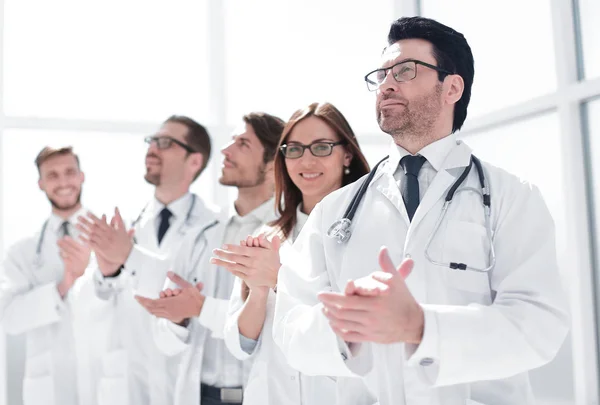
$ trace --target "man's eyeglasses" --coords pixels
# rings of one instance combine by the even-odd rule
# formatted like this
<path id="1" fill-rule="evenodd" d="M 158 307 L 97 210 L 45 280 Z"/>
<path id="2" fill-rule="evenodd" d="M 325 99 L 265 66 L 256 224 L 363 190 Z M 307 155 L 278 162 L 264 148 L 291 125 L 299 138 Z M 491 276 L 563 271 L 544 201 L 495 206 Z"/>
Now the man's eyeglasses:
<path id="1" fill-rule="evenodd" d="M 173 144 L 177 144 L 189 153 L 198 153 L 186 144 L 174 138 L 167 136 L 148 136 L 143 140 L 150 146 L 153 142 L 156 143 L 157 148 L 161 150 L 169 149 Z"/>
<path id="2" fill-rule="evenodd" d="M 346 141 L 333 142 L 321 141 L 317 141 L 309 145 L 305 145 L 298 143 L 283 144 L 280 149 L 285 158 L 292 159 L 296 159 L 302 157 L 306 149 L 309 149 L 312 155 L 316 157 L 325 157 L 331 155 L 333 151 L 333 147 L 339 145 L 346 144 Z"/>
<path id="3" fill-rule="evenodd" d="M 396 64 L 388 68 L 383 68 L 377 69 L 369 73 L 364 77 L 369 91 L 376 91 L 385 80 L 390 70 L 391 70 L 392 76 L 397 82 L 406 82 L 414 79 L 417 74 L 417 65 L 421 65 L 447 75 L 452 75 L 454 73 L 422 61 L 410 59 L 411 60 L 406 60 Z"/>

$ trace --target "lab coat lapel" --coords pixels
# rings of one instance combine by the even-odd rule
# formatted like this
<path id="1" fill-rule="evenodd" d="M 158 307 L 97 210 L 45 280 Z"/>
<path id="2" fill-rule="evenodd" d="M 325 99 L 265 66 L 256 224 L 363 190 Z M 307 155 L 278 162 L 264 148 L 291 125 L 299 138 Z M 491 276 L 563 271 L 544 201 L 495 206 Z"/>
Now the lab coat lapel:
<path id="1" fill-rule="evenodd" d="M 469 163 L 471 152 L 470 148 L 461 142 L 450 152 L 445 160 L 441 170 L 437 173 L 420 202 L 414 216 L 407 236 L 407 240 L 409 239 L 413 229 L 416 228 L 432 208 L 437 204 L 439 200 L 445 196 L 448 190 L 460 174 L 460 170 L 457 175 L 449 173 L 448 170 L 460 167 L 466 167 Z"/>
<path id="2" fill-rule="evenodd" d="M 160 251 L 157 239 L 157 231 L 155 222 L 153 216 L 152 211 L 149 206 L 142 215 L 139 221 L 136 226 L 135 233 L 136 241 L 142 246 L 152 251 L 156 252 Z"/>
<path id="3" fill-rule="evenodd" d="M 154 224 L 154 232 L 156 244 L 162 253 L 167 254 L 177 248 L 176 244 L 181 243 L 182 239 L 188 230 L 188 226 L 193 226 L 193 224 L 189 225 L 185 223 L 185 217 L 178 216 L 171 223 L 159 246 L 157 235 L 158 235 L 158 231 L 156 227 L 156 221 L 152 221 Z"/>
<path id="4" fill-rule="evenodd" d="M 226 228 L 229 220 L 222 215 L 219 219 L 219 224 L 210 230 L 207 231 L 208 247 L 205 252 L 202 253 L 203 256 L 202 261 L 198 266 L 197 272 L 199 273 L 197 277 L 198 281 L 202 281 L 204 285 L 203 293 L 215 297 L 217 293 L 217 282 L 220 272 L 225 272 L 227 271 L 216 265 L 210 263 L 210 259 L 214 248 L 219 248 L 222 246 Z"/>
<path id="5" fill-rule="evenodd" d="M 385 197 L 387 198 L 400 214 L 406 223 L 407 227 L 411 224 L 410 223 L 404 202 L 399 188 L 393 175 L 391 165 L 387 164 L 381 169 L 381 174 L 378 173 L 373 181 L 373 187 Z"/>

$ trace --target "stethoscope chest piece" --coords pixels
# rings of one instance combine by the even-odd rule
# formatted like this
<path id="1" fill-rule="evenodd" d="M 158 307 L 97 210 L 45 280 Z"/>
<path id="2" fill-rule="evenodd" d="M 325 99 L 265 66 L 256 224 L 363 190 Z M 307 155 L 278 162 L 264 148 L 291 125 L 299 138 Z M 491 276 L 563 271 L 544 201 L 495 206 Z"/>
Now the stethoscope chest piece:
<path id="1" fill-rule="evenodd" d="M 337 239 L 338 244 L 344 243 L 348 241 L 351 235 L 351 231 L 350 229 L 351 225 L 351 221 L 347 218 L 343 218 L 338 220 L 331 225 L 327 232 L 327 236 Z"/>

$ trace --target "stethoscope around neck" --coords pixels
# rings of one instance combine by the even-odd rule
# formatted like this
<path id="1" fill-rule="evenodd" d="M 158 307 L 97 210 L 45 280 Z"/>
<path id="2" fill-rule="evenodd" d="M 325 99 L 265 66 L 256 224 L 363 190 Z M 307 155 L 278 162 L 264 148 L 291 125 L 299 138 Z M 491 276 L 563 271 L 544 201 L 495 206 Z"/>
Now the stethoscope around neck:
<path id="1" fill-rule="evenodd" d="M 480 160 L 472 154 L 469 164 L 450 188 L 447 193 L 440 214 L 432 232 L 426 243 L 424 254 L 427 260 L 432 264 L 457 270 L 470 270 L 478 272 L 488 272 L 494 268 L 496 260 L 493 239 L 493 233 L 491 229 L 491 201 L 490 190 Z M 489 265 L 484 268 L 476 268 L 460 262 L 453 262 L 445 263 L 434 260 L 429 253 L 432 242 L 441 225 L 455 194 L 465 191 L 474 191 L 481 195 L 484 211 L 486 233 L 489 241 L 490 249 Z M 349 240 L 352 234 L 351 226 L 357 209 L 365 195 L 370 184 L 380 164 L 387 160 L 390 156 L 386 156 L 385 158 L 378 162 L 360 186 L 347 208 L 342 218 L 333 223 L 327 232 L 327 236 L 337 240 L 340 244 L 345 243 Z M 481 190 L 478 190 L 472 187 L 464 187 L 458 190 L 469 174 L 474 164 L 476 169 Z"/>
<path id="2" fill-rule="evenodd" d="M 45 235 L 48 225 L 49 220 L 46 220 L 41 228 L 41 232 L 36 245 L 36 250 L 35 254 L 34 263 L 35 268 L 39 269 L 43 266 L 42 253 L 43 246 Z M 186 215 L 184 223 L 182 227 L 186 226 L 190 226 L 191 217 L 192 217 L 196 202 L 196 195 L 192 193 L 192 201 Z M 147 204 L 142 210 L 136 219 L 131 223 L 131 228 L 138 224 L 145 213 L 149 204 Z M 137 243 L 135 236 L 134 237 L 134 242 Z"/>
<path id="3" fill-rule="evenodd" d="M 41 229 L 41 232 L 37 242 L 36 247 L 34 262 L 34 266 L 37 270 L 43 266 L 42 253 L 42 249 L 46 231 L 48 226 L 49 220 L 47 219 L 44 223 Z"/>

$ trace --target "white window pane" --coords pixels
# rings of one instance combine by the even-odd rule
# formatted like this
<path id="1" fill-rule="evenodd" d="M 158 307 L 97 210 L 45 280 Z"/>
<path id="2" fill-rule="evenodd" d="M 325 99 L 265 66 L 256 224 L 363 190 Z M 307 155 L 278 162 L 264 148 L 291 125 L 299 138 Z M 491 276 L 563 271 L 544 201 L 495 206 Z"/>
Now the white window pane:
<path id="1" fill-rule="evenodd" d="M 472 49 L 475 61 L 475 76 L 468 116 L 476 116 L 515 104 L 554 91 L 556 87 L 556 78 L 550 0 L 507 0 L 500 2 L 493 2 L 477 0 L 422 0 L 423 14 L 455 29 L 464 34 Z"/>
<path id="2" fill-rule="evenodd" d="M 563 169 L 564 162 L 562 158 L 558 117 L 553 113 L 466 137 L 465 142 L 473 148 L 473 153 L 482 159 L 500 167 L 529 181 L 538 186 L 553 217 L 556 227 L 557 244 L 559 268 L 565 285 L 572 279 L 570 262 L 567 250 L 566 229 L 567 214 L 564 204 Z M 559 404 L 574 403 L 573 361 L 571 336 L 570 335 L 554 360 L 549 364 L 530 373 L 531 381 L 537 401 L 541 404 Z"/>
<path id="3" fill-rule="evenodd" d="M 38 230 L 50 213 L 50 206 L 43 192 L 38 189 L 38 172 L 33 160 L 44 146 L 64 146 L 71 145 L 79 156 L 82 170 L 85 174 L 85 181 L 82 188 L 82 204 L 97 214 L 113 215 L 115 205 L 119 207 L 125 219 L 129 221 L 135 219 L 146 203 L 153 197 L 153 187 L 144 181 L 146 145 L 143 141 L 144 135 L 136 135 L 112 133 L 93 133 L 28 130 L 5 130 L 3 137 L 2 147 L 3 181 L 3 241 L 5 249 L 21 238 L 31 235 Z M 204 198 L 212 198 L 214 188 L 212 176 L 201 176 L 194 188 Z"/>
<path id="4" fill-rule="evenodd" d="M 380 161 L 389 154 L 390 147 L 391 141 L 391 137 L 387 135 L 383 135 L 375 137 L 370 137 L 369 142 L 363 141 L 364 137 L 358 137 L 359 144 L 364 155 L 368 162 L 371 169 Z"/>
<path id="5" fill-rule="evenodd" d="M 228 123 L 236 124 L 243 114 L 256 110 L 263 110 L 287 120 L 295 110 L 316 101 L 330 101 L 346 115 L 354 129 L 375 132 L 379 131 L 376 121 L 374 95 L 368 92 L 364 79 L 365 74 L 378 67 L 380 55 L 385 43 L 393 15 L 393 0 L 377 0 L 369 3 L 338 0 L 309 0 L 300 2 L 288 0 L 256 0 L 251 2 L 230 0 L 226 3 L 226 38 Z"/>
<path id="6" fill-rule="evenodd" d="M 589 133 L 588 137 L 592 174 L 591 178 L 593 194 L 592 198 L 595 221 L 594 226 L 594 230 L 596 238 L 596 245 L 593 250 L 596 257 L 596 263 L 600 263 L 600 248 L 599 244 L 600 226 L 600 98 L 591 101 L 585 106 L 587 119 L 587 125 L 589 129 Z M 596 290 L 600 287 L 597 272 L 596 277 Z"/>
<path id="7" fill-rule="evenodd" d="M 139 0 L 107 0 L 99 2 L 76 0 L 5 0 L 4 37 L 4 81 L 5 113 L 9 115 L 108 120 L 147 121 L 159 121 L 174 113 L 191 115 L 207 125 L 208 114 L 207 21 L 206 2 L 194 0 L 147 1 Z"/>
<path id="8" fill-rule="evenodd" d="M 579 9 L 581 37 L 583 52 L 585 78 L 592 78 L 600 76 L 600 26 L 598 22 L 600 19 L 600 1 L 596 0 L 579 0 Z"/>

